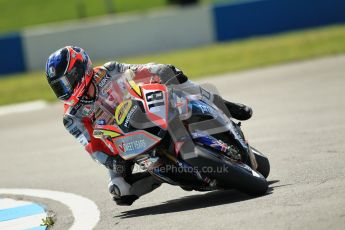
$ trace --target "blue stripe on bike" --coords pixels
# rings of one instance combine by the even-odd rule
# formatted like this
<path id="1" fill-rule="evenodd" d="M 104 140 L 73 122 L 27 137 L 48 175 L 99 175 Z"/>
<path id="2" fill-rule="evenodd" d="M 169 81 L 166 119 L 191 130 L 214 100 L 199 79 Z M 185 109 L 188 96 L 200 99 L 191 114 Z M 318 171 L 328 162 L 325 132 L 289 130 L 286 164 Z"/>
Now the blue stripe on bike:
<path id="1" fill-rule="evenodd" d="M 0 210 L 0 221 L 5 221 L 23 217 L 29 216 L 37 214 L 44 213 L 45 212 L 43 208 L 40 206 L 36 204 L 28 204 L 30 205 L 25 205 L 16 207 L 14 208 L 4 209 Z"/>

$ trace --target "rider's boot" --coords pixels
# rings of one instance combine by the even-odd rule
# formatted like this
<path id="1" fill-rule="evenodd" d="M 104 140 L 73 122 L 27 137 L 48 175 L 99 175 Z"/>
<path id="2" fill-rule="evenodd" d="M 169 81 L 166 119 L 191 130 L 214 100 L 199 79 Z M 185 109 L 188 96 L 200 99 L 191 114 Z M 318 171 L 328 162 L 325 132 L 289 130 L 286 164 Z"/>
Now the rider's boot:
<path id="1" fill-rule="evenodd" d="M 249 107 L 243 104 L 230 102 L 225 100 L 224 101 L 225 105 L 229 111 L 232 117 L 238 120 L 248 120 L 252 115 L 252 109 Z"/>
<path id="2" fill-rule="evenodd" d="M 154 178 L 147 172 L 141 172 L 130 174 L 128 178 L 121 177 L 118 172 L 114 172 L 113 170 L 109 170 L 110 180 L 108 187 L 111 194 L 113 198 L 117 205 L 128 206 L 133 205 L 131 204 L 141 196 L 152 191 L 160 186 L 161 182 Z"/>

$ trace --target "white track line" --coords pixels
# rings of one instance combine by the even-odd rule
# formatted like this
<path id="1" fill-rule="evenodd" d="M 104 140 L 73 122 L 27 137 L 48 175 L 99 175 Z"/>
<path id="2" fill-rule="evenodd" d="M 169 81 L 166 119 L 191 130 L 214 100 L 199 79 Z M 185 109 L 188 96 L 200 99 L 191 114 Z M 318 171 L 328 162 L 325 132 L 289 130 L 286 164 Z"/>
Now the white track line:
<path id="1" fill-rule="evenodd" d="M 41 213 L 39 214 L 33 215 L 19 218 L 7 221 L 0 222 L 0 229 L 5 230 L 10 230 L 27 229 L 40 226 L 41 223 L 43 223 L 42 220 L 48 215 L 45 213 Z"/>
<path id="2" fill-rule="evenodd" d="M 10 105 L 4 106 L 0 106 L 0 116 L 2 115 L 6 115 L 15 113 L 19 113 L 37 110 L 45 108 L 47 106 L 47 102 L 40 100 L 36 101 L 29 102 Z"/>
<path id="3" fill-rule="evenodd" d="M 32 204 L 32 202 L 24 201 L 20 200 L 16 200 L 7 198 L 0 198 L 0 210 L 3 209 L 13 208 L 14 207 L 21 206 L 29 204 Z"/>
<path id="4" fill-rule="evenodd" d="M 100 218 L 100 213 L 95 203 L 88 199 L 81 196 L 70 193 L 60 192 L 56 191 L 33 189 L 0 189 L 0 194 L 24 195 L 37 197 L 55 200 L 60 202 L 64 204 L 70 208 L 74 217 L 74 221 L 70 229 L 73 230 L 85 229 L 85 230 L 94 228 L 98 222 Z"/>

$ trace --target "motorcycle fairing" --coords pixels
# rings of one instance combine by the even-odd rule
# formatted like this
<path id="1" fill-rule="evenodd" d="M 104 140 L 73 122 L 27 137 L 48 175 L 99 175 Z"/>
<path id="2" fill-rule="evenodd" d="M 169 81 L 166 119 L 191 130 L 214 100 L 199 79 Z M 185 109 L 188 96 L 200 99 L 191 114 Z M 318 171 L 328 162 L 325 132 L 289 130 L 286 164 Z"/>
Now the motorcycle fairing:
<path id="1" fill-rule="evenodd" d="M 122 102 L 116 107 L 115 114 L 115 119 L 117 123 L 117 125 L 121 125 L 125 120 L 126 118 L 128 113 L 132 107 L 132 100 L 126 100 Z"/>
<path id="2" fill-rule="evenodd" d="M 189 102 L 189 106 L 192 111 L 192 115 L 205 115 L 210 116 L 214 118 L 217 118 L 219 114 L 219 111 L 218 111 L 211 106 L 205 102 L 200 100 L 192 100 Z"/>
<path id="3" fill-rule="evenodd" d="M 175 93 L 170 92 L 170 98 L 174 99 L 172 101 L 172 103 L 173 107 L 178 111 L 180 119 L 182 120 L 186 120 L 191 117 L 192 113 L 192 112 L 189 107 L 189 100 L 185 95 L 184 93 L 176 91 L 172 91 Z"/>
<path id="4" fill-rule="evenodd" d="M 250 154 L 249 153 L 249 149 L 248 144 L 245 139 L 237 124 L 232 121 L 227 117 L 225 115 L 221 110 L 216 107 L 212 106 L 209 101 L 194 100 L 189 101 L 189 106 L 193 112 L 191 113 L 194 115 L 209 116 L 210 119 L 195 123 L 189 124 L 189 129 L 190 133 L 197 133 L 205 135 L 211 135 L 219 133 L 228 132 L 233 138 L 237 142 L 237 146 L 241 148 L 246 155 Z M 207 138 L 198 138 L 199 142 L 207 146 L 209 145 Z M 218 148 L 222 151 L 225 147 L 222 143 L 218 143 L 218 146 L 214 145 L 212 147 Z"/>
<path id="5" fill-rule="evenodd" d="M 159 143 L 161 139 L 143 130 L 139 130 L 141 131 L 136 131 L 127 133 L 124 135 L 113 139 L 113 141 L 118 152 L 121 157 L 125 160 L 131 159 L 145 152 L 146 152 L 158 143 Z"/>
<path id="6" fill-rule="evenodd" d="M 166 130 L 168 125 L 167 123 L 168 117 L 168 106 L 169 104 L 168 99 L 167 88 L 165 85 L 157 84 L 152 84 L 148 85 L 144 85 L 140 87 L 143 94 L 143 98 L 145 111 L 149 119 L 163 129 Z"/>
<path id="7" fill-rule="evenodd" d="M 115 155 L 119 154 L 122 158 L 126 160 L 131 159 L 147 151 L 160 142 L 161 138 L 158 137 L 143 130 L 140 130 L 132 132 L 125 133 L 118 127 L 114 125 L 96 125 L 93 132 L 94 137 L 97 138 L 102 139 L 112 151 Z"/>
<path id="8" fill-rule="evenodd" d="M 142 98 L 142 92 L 141 87 L 137 84 L 136 84 L 134 80 L 127 79 L 126 81 L 127 83 L 126 85 L 127 89 L 131 96 L 137 99 L 141 100 Z"/>
<path id="9" fill-rule="evenodd" d="M 194 140 L 196 144 L 200 144 L 201 145 L 210 147 L 218 151 L 222 152 L 226 152 L 230 149 L 229 148 L 228 144 L 227 144 L 221 140 L 219 140 L 215 138 L 212 136 L 205 134 L 207 133 L 198 132 L 199 131 L 192 133 L 193 140 Z"/>
<path id="10" fill-rule="evenodd" d="M 123 134 L 122 130 L 118 127 L 114 125 L 95 125 L 94 127 L 93 136 L 96 138 L 102 138 L 106 136 L 110 137 L 111 138 L 115 138 L 119 136 L 123 135 Z"/>

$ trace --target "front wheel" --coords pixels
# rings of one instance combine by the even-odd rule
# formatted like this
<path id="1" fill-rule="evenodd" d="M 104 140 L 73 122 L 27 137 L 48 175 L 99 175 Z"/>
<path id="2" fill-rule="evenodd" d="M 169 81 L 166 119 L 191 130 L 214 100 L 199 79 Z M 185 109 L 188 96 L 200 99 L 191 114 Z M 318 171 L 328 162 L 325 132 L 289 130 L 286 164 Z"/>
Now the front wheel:
<path id="1" fill-rule="evenodd" d="M 256 149 L 252 147 L 251 148 L 251 149 L 256 159 L 258 165 L 257 170 L 259 172 L 266 178 L 267 178 L 270 172 L 270 164 L 268 158 L 262 153 Z"/>
<path id="2" fill-rule="evenodd" d="M 263 195 L 267 192 L 268 188 L 268 183 L 263 175 L 259 172 L 252 169 L 247 165 L 242 163 L 230 163 L 226 163 L 228 169 L 228 173 L 221 175 L 217 178 L 227 179 L 223 181 L 226 182 L 225 186 L 230 185 L 235 185 L 235 188 L 250 195 L 257 196 Z"/>
<path id="3" fill-rule="evenodd" d="M 248 194 L 256 196 L 265 194 L 268 188 L 268 184 L 265 178 L 259 173 L 252 169 L 248 166 L 244 164 L 240 163 L 231 162 L 226 160 L 222 157 L 215 153 L 209 150 L 199 146 L 195 147 L 195 156 L 184 160 L 194 166 L 201 168 L 212 169 L 205 174 L 209 177 L 217 180 L 217 186 L 226 189 L 237 189 Z"/>

